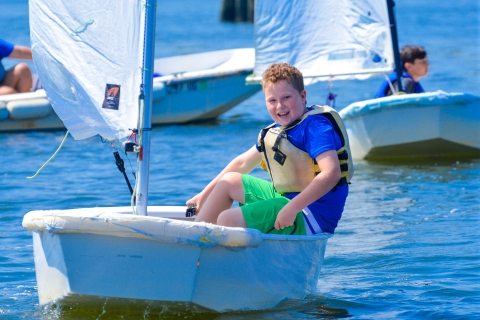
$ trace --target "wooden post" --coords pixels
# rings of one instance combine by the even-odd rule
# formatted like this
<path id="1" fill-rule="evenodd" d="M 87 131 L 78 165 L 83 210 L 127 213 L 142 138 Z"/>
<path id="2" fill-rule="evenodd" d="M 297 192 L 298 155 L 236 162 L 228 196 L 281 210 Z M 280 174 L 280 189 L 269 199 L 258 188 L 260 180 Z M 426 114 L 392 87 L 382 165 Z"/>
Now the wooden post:
<path id="1" fill-rule="evenodd" d="M 253 23 L 254 19 L 254 0 L 222 0 L 221 21 L 226 22 L 246 22 Z"/>

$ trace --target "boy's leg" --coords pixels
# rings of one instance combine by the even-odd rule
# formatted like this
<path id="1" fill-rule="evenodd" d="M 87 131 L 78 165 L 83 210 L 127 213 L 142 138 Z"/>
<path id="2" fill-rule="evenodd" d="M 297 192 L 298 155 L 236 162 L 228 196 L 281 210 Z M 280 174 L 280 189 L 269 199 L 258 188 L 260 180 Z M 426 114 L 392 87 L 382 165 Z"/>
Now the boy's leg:
<path id="1" fill-rule="evenodd" d="M 224 175 L 217 183 L 215 187 L 205 202 L 195 220 L 198 222 L 203 221 L 213 223 L 217 223 L 218 216 L 223 211 L 231 208 L 233 201 L 237 201 L 244 204 L 245 198 L 242 180 L 242 174 L 230 172 Z"/>
<path id="2" fill-rule="evenodd" d="M 0 95 L 4 95 L 17 93 L 13 88 L 5 85 L 0 84 Z"/>
<path id="3" fill-rule="evenodd" d="M 220 225 L 230 227 L 240 227 L 245 228 L 247 227 L 243 213 L 241 208 L 230 208 L 232 209 L 225 210 L 218 215 L 217 224 Z"/>
<path id="4" fill-rule="evenodd" d="M 243 207 L 248 204 L 266 200 L 281 196 L 276 193 L 271 183 L 265 180 L 248 175 L 241 175 L 242 190 L 241 194 L 244 199 L 234 199 L 239 202 L 241 207 Z M 244 214 L 241 208 L 230 208 L 221 212 L 218 216 L 216 224 L 231 227 L 247 227 Z M 234 178 L 237 183 L 238 175 L 232 178 Z"/>
<path id="5" fill-rule="evenodd" d="M 0 82 L 0 95 L 4 95 L 17 93 L 15 89 L 11 86 L 8 85 L 9 81 L 7 78 L 7 74 L 6 72 L 3 78 Z M 3 67 L 1 66 L 0 66 L 1 69 Z"/>
<path id="6" fill-rule="evenodd" d="M 275 191 L 272 184 L 265 180 L 246 175 L 242 175 L 245 198 L 245 203 L 241 207 L 242 214 L 247 227 L 257 229 L 263 233 L 280 234 L 285 234 L 306 235 L 305 224 L 302 212 L 299 212 L 295 221 L 295 225 L 284 229 L 278 230 L 273 228 L 278 213 L 290 200 Z"/>
<path id="7" fill-rule="evenodd" d="M 254 202 L 241 207 L 241 208 L 247 227 L 256 229 L 264 233 L 272 234 L 299 235 L 306 235 L 306 227 L 302 211 L 297 214 L 294 225 L 283 229 L 277 230 L 273 227 L 279 211 L 290 201 L 288 198 L 282 197 L 280 198 L 275 198 Z"/>
<path id="8" fill-rule="evenodd" d="M 280 195 L 275 195 L 275 192 L 270 182 L 248 175 L 241 175 L 241 182 L 242 184 L 241 193 L 236 200 L 240 203 L 240 206 L 250 203 L 272 198 Z M 230 208 L 221 212 L 218 216 L 216 224 L 231 227 L 247 227 L 244 215 L 241 208 Z M 233 177 L 238 184 L 238 176 L 236 175 Z"/>
<path id="9" fill-rule="evenodd" d="M 9 88 L 12 92 L 8 93 L 18 93 L 29 92 L 32 87 L 32 74 L 28 66 L 24 62 L 16 65 L 11 69 L 6 72 L 5 77 L 2 82 L 2 86 L 3 85 Z M 6 90 L 6 88 L 2 88 Z"/>
<path id="10" fill-rule="evenodd" d="M 33 84 L 32 73 L 28 66 L 24 63 L 21 63 L 15 66 L 15 72 L 19 78 L 19 80 L 15 89 L 20 93 L 29 92 L 31 91 Z"/>

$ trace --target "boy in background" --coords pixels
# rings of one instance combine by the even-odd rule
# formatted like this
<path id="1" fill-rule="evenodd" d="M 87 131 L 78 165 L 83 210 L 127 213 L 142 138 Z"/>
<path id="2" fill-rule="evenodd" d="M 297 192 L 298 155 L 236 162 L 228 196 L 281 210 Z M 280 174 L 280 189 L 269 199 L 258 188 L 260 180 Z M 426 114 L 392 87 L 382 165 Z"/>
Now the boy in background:
<path id="1" fill-rule="evenodd" d="M 429 65 L 426 50 L 420 46 L 412 46 L 408 45 L 403 47 L 400 52 L 400 56 L 403 66 L 403 72 L 402 76 L 404 87 L 404 92 L 408 94 L 413 93 L 421 93 L 425 91 L 420 84 L 419 79 L 428 75 Z M 398 92 L 397 73 L 392 73 L 381 85 L 374 98 L 386 97 Z"/>

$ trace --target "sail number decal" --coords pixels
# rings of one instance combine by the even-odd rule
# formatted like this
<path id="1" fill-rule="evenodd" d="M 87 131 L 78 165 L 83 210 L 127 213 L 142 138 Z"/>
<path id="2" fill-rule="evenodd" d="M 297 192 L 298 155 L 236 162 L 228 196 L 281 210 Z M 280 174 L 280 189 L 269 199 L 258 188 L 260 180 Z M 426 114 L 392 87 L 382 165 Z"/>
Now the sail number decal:
<path id="1" fill-rule="evenodd" d="M 201 91 L 206 90 L 208 86 L 208 82 L 206 81 L 188 81 L 190 82 L 176 83 L 167 85 L 166 89 L 167 93 L 168 94 L 172 94 L 170 95 L 177 94 L 183 92 L 187 92 L 200 90 Z"/>

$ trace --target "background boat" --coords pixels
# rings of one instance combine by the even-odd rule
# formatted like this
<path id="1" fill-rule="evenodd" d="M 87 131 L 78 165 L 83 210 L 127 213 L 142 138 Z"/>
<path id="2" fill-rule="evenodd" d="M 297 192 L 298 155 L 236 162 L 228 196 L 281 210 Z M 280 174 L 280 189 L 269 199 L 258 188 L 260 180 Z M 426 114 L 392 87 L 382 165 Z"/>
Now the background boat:
<path id="1" fill-rule="evenodd" d="M 260 85 L 246 86 L 243 79 L 253 71 L 254 59 L 254 50 L 250 48 L 223 50 L 155 59 L 155 69 L 153 105 L 152 125 L 185 123 L 212 120 L 247 99 L 260 90 Z M 52 108 L 43 88 L 33 92 L 0 96 L 0 132 L 14 132 L 34 130 L 54 130 L 65 129 L 64 125 Z"/>
<path id="2" fill-rule="evenodd" d="M 356 102 L 341 110 L 340 114 L 344 121 L 350 140 L 351 149 L 354 159 L 388 160 L 397 159 L 443 157 L 480 157 L 480 97 L 462 93 L 446 93 L 442 91 L 425 93 L 396 95 L 382 98 Z"/>
<path id="3" fill-rule="evenodd" d="M 402 20 L 395 21 L 393 0 L 353 2 L 345 0 L 330 3 L 301 1 L 288 3 L 263 1 L 256 6 L 256 56 L 254 76 L 247 78 L 247 82 L 256 83 L 267 66 L 278 61 L 289 62 L 301 70 L 308 85 L 317 81 L 328 81 L 330 90 L 326 100 L 326 104 L 335 105 L 335 95 L 332 88 L 334 80 L 367 79 L 373 75 L 385 76 L 395 70 L 397 74 L 402 72 L 397 35 L 397 30 L 402 24 Z M 361 100 L 341 109 L 341 113 L 350 138 L 353 158 L 370 160 L 451 156 L 480 157 L 480 97 L 461 93 L 430 92 L 425 94 L 401 95 L 375 100 Z M 316 19 L 323 15 L 330 19 Z M 273 15 L 277 19 L 268 19 Z"/>

